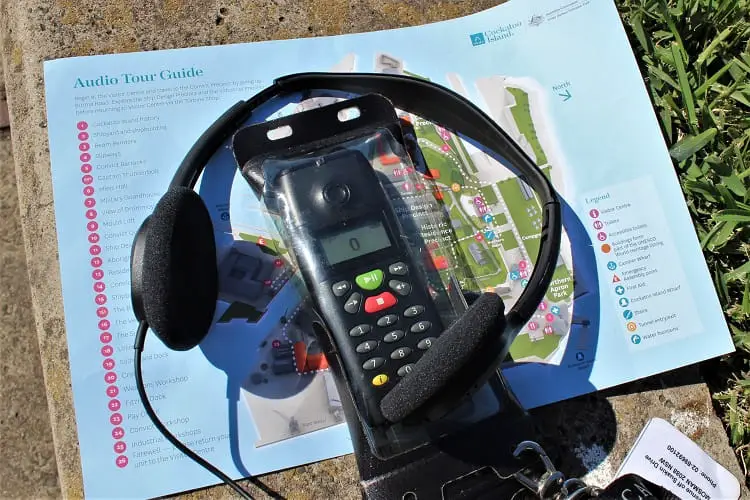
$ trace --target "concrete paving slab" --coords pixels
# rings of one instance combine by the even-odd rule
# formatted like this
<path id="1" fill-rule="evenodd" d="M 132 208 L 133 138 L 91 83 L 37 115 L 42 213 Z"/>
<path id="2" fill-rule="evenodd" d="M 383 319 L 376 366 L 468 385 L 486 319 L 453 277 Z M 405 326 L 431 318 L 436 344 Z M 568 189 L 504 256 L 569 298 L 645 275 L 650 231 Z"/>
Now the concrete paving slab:
<path id="1" fill-rule="evenodd" d="M 19 209 L 9 130 L 0 130 L 0 440 L 2 451 L 0 455 L 0 498 L 54 498 L 60 495 L 49 414 L 32 307 L 26 260 L 20 224 Z"/>

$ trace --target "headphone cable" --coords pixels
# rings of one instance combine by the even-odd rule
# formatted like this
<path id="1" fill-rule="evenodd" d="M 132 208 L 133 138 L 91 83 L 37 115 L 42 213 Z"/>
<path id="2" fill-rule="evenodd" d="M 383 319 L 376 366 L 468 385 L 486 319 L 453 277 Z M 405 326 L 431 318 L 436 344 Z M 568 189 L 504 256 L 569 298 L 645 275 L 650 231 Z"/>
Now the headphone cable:
<path id="1" fill-rule="evenodd" d="M 168 431 L 156 414 L 148 399 L 143 381 L 141 362 L 142 355 L 148 324 L 144 321 L 140 321 L 138 327 L 135 339 L 135 350 L 134 367 L 137 391 L 141 399 L 144 409 L 156 428 L 161 432 L 164 437 L 180 451 L 220 479 L 227 485 L 233 489 L 237 494 L 245 500 L 255 500 L 252 496 L 236 482 L 204 459 L 195 453 Z M 265 490 L 264 486 L 258 486 Z"/>

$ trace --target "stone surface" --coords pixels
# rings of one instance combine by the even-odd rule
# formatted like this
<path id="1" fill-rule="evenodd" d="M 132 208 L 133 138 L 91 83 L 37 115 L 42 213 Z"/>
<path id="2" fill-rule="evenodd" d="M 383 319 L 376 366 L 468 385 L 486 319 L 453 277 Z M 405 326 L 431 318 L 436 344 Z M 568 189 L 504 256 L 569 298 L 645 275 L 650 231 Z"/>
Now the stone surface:
<path id="1" fill-rule="evenodd" d="M 42 60 L 71 56 L 323 35 L 389 28 L 436 21 L 482 10 L 500 2 L 485 0 L 479 1 L 317 0 L 298 1 L 286 0 L 229 1 L 145 0 L 140 2 L 89 0 L 5 0 L 0 11 L 2 58 L 6 71 L 24 245 L 30 266 L 28 272 L 61 485 L 64 497 L 82 497 L 82 489 L 60 289 L 42 74 Z M 546 436 L 556 442 L 561 453 L 558 466 L 569 475 L 585 475 L 595 482 L 605 481 L 617 468 L 628 447 L 650 416 L 665 416 L 678 422 L 739 478 L 741 473 L 728 445 L 726 435 L 714 415 L 705 385 L 693 377 L 687 386 L 684 372 L 678 376 L 679 382 L 665 383 L 661 376 L 650 381 L 657 389 L 632 384 L 613 393 L 588 396 L 536 411 Z M 262 481 L 288 498 L 303 499 L 357 498 L 357 474 L 350 456 L 265 476 Z M 193 498 L 226 498 L 230 493 L 223 486 L 190 493 Z"/>
<path id="2" fill-rule="evenodd" d="M 2 445 L 0 456 L 0 498 L 50 498 L 59 496 L 60 490 L 57 481 L 57 472 L 44 384 L 31 301 L 25 255 L 21 233 L 18 203 L 9 130 L 0 130 L 0 441 Z"/>
<path id="3" fill-rule="evenodd" d="M 589 484 L 604 486 L 612 479 L 643 428 L 651 418 L 663 418 L 692 439 L 739 480 L 742 487 L 742 498 L 750 497 L 745 481 L 745 476 L 737 461 L 722 423 L 715 413 L 709 391 L 699 374 L 696 366 L 690 366 L 603 391 L 532 411 L 539 420 L 545 438 L 559 442 L 557 466 L 569 477 L 581 477 Z"/>

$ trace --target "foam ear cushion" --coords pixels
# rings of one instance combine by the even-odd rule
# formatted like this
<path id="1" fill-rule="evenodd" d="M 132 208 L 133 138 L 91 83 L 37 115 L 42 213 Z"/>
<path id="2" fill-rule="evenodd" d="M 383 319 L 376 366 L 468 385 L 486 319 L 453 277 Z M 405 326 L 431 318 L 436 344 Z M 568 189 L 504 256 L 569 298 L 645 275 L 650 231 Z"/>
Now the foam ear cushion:
<path id="1" fill-rule="evenodd" d="M 427 414 L 437 408 L 448 409 L 458 403 L 476 384 L 479 379 L 492 371 L 506 353 L 512 339 L 506 337 L 503 299 L 493 293 L 484 293 L 476 299 L 468 310 L 445 331 L 441 334 L 431 348 L 418 360 L 410 374 L 399 381 L 381 400 L 380 409 L 384 417 L 393 423 Z"/>
<path id="2" fill-rule="evenodd" d="M 149 221 L 143 245 L 142 282 L 141 288 L 143 311 L 146 320 L 153 331 L 171 350 L 187 350 L 198 345 L 208 332 L 213 320 L 218 293 L 218 273 L 216 261 L 216 249 L 211 218 L 200 196 L 194 191 L 185 187 L 175 187 L 170 189 L 158 202 Z"/>

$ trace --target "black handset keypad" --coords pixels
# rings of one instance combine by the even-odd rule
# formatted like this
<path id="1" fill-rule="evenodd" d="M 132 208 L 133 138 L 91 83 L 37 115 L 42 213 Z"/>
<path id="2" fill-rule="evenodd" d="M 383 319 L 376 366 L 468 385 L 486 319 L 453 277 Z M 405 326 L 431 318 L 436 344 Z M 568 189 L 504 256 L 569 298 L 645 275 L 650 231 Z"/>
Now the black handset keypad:
<path id="1" fill-rule="evenodd" d="M 386 390 L 401 378 L 409 375 L 413 370 L 414 364 L 435 340 L 434 336 L 440 333 L 433 325 L 433 321 L 439 321 L 435 316 L 434 308 L 427 308 L 428 295 L 426 290 L 415 290 L 409 278 L 410 272 L 409 266 L 400 260 L 374 269 L 368 269 L 356 276 L 334 283 L 331 288 L 334 295 L 339 298 L 339 305 L 348 313 L 355 316 L 348 332 L 351 342 L 342 348 L 350 348 L 358 354 L 363 371 L 376 372 L 375 376 L 369 375 L 364 379 L 372 389 L 382 388 Z"/>

